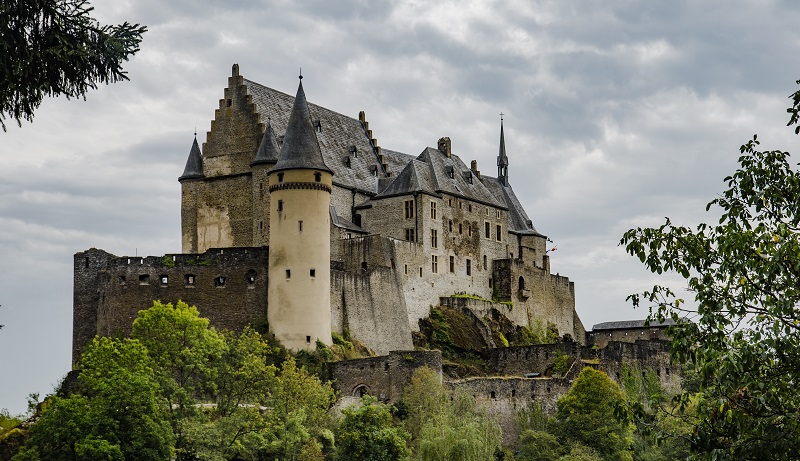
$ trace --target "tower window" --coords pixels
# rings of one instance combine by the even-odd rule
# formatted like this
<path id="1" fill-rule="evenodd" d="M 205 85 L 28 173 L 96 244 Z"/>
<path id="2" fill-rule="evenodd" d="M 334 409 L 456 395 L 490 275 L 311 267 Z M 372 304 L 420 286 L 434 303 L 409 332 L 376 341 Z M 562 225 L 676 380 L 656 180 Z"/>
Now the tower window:
<path id="1" fill-rule="evenodd" d="M 454 231 L 453 230 L 452 220 L 448 220 L 448 231 L 450 232 Z"/>
<path id="2" fill-rule="evenodd" d="M 463 224 L 461 223 L 459 223 L 459 234 L 463 234 Z"/>
<path id="3" fill-rule="evenodd" d="M 466 259 L 466 274 L 467 276 L 471 276 L 471 259 Z"/>
<path id="4" fill-rule="evenodd" d="M 407 275 L 408 275 L 408 265 L 406 264 L 404 264 L 404 274 Z"/>
<path id="5" fill-rule="evenodd" d="M 306 336 L 306 342 L 310 344 L 311 340 L 311 336 Z"/>
<path id="6" fill-rule="evenodd" d="M 259 230 L 263 231 L 263 221 L 260 221 L 259 224 Z"/>
<path id="7" fill-rule="evenodd" d="M 315 172 L 314 174 L 315 182 L 321 182 L 321 173 L 319 172 Z"/>
<path id="8" fill-rule="evenodd" d="M 310 269 L 310 276 L 311 278 L 315 278 L 315 277 L 316 272 L 314 268 Z"/>
<path id="9" fill-rule="evenodd" d="M 282 200 L 278 200 L 277 206 L 277 210 L 278 212 L 282 212 L 283 210 L 283 202 Z"/>
<path id="10" fill-rule="evenodd" d="M 419 274 L 421 278 L 423 274 L 423 270 L 421 266 L 419 269 Z"/>
<path id="11" fill-rule="evenodd" d="M 89 257 L 85 257 L 84 261 L 85 265 L 85 268 L 88 268 L 89 266 Z"/>
<path id="12" fill-rule="evenodd" d="M 409 219 L 414 218 L 414 201 L 412 200 L 408 200 L 404 201 L 404 210 L 405 214 L 404 215 L 406 219 Z"/>
<path id="13" fill-rule="evenodd" d="M 279 184 L 280 183 L 282 183 L 284 179 L 284 172 L 283 174 L 282 172 L 277 174 Z"/>
<path id="14" fill-rule="evenodd" d="M 299 232 L 303 233 L 303 221 L 301 220 L 299 221 L 298 222 L 299 228 Z"/>
<path id="15" fill-rule="evenodd" d="M 285 275 L 288 280 L 291 276 L 291 272 L 290 269 L 286 269 L 285 271 Z"/>
<path id="16" fill-rule="evenodd" d="M 468 236 L 471 236 L 472 234 L 472 230 L 471 225 L 468 224 L 467 226 Z"/>
<path id="17" fill-rule="evenodd" d="M 454 256 L 450 256 L 449 259 L 449 271 L 450 273 L 454 273 L 455 271 L 455 265 Z"/>

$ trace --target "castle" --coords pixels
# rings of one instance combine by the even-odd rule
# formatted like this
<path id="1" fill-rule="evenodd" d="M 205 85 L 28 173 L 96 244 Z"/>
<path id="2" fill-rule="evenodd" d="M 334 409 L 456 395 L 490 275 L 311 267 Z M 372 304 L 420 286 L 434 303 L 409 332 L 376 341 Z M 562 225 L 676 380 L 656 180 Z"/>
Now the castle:
<path id="1" fill-rule="evenodd" d="M 538 232 L 511 187 L 502 120 L 500 127 L 496 177 L 481 174 L 474 159 L 467 167 L 447 137 L 415 156 L 380 147 L 362 111 L 356 119 L 307 102 L 301 80 L 295 98 L 244 78 L 235 64 L 201 150 L 195 137 L 180 181 L 182 253 L 157 257 L 119 257 L 95 248 L 75 255 L 73 362 L 93 335 L 127 334 L 138 311 L 149 306 L 153 299 L 192 303 L 219 328 L 239 329 L 247 324 L 265 324 L 286 347 L 295 350 L 314 348 L 317 340 L 330 344 L 332 332 L 346 331 L 378 353 L 413 349 L 412 333 L 431 308 L 460 291 L 484 300 L 519 326 L 538 321 L 555 325 L 559 333 L 584 344 L 587 335 L 575 310 L 574 284 L 565 277 L 550 273 L 547 238 Z"/>

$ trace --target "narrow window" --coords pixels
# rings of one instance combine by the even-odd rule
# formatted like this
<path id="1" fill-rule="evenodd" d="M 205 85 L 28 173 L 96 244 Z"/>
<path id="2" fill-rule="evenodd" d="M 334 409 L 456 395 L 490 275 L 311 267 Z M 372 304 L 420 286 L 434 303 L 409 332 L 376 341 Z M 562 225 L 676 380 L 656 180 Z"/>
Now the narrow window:
<path id="1" fill-rule="evenodd" d="M 284 172 L 283 174 L 282 172 L 277 174 L 279 184 L 280 183 L 282 183 L 284 178 Z"/>
<path id="2" fill-rule="evenodd" d="M 404 211 L 405 211 L 404 215 L 406 219 L 409 219 L 414 218 L 414 201 L 412 200 L 408 200 L 404 201 Z"/>
<path id="3" fill-rule="evenodd" d="M 459 223 L 459 234 L 463 234 L 463 227 L 462 223 Z"/>
<path id="4" fill-rule="evenodd" d="M 282 200 L 278 200 L 277 206 L 277 210 L 278 212 L 282 212 L 283 210 L 283 202 Z"/>
<path id="5" fill-rule="evenodd" d="M 299 228 L 299 232 L 303 233 L 303 222 L 301 219 L 299 222 L 298 220 Z"/>
<path id="6" fill-rule="evenodd" d="M 353 217 L 353 223 L 358 226 L 361 227 L 362 223 L 362 218 L 360 214 L 354 214 Z"/>
<path id="7" fill-rule="evenodd" d="M 407 275 L 408 275 L 408 265 L 406 264 L 404 264 L 404 274 Z"/>
<path id="8" fill-rule="evenodd" d="M 260 198 L 263 198 L 263 183 L 260 183 L 259 186 L 259 192 Z"/>
<path id="9" fill-rule="evenodd" d="M 437 273 L 438 271 L 438 256 L 436 255 L 432 255 L 431 260 L 431 265 L 432 273 Z"/>
<path id="10" fill-rule="evenodd" d="M 438 246 L 438 231 L 435 229 L 431 229 L 431 248 L 437 248 Z"/>
<path id="11" fill-rule="evenodd" d="M 437 214 L 436 203 L 432 201 L 431 202 L 430 204 L 431 208 L 431 219 L 436 219 Z"/>
<path id="12" fill-rule="evenodd" d="M 366 261 L 362 261 L 361 264 L 361 268 L 363 272 L 366 272 L 368 268 L 368 265 Z"/>
<path id="13" fill-rule="evenodd" d="M 501 235 L 502 229 L 501 225 L 496 225 L 496 241 L 500 242 L 502 240 Z"/>
<path id="14" fill-rule="evenodd" d="M 452 207 L 452 198 L 448 198 L 448 206 Z"/>
<path id="15" fill-rule="evenodd" d="M 185 277 L 185 284 L 188 285 L 194 285 L 195 283 L 195 275 L 193 274 L 186 274 Z"/>
<path id="16" fill-rule="evenodd" d="M 462 203 L 459 199 L 458 204 L 459 209 L 462 209 Z"/>
<path id="17" fill-rule="evenodd" d="M 466 274 L 467 276 L 471 276 L 471 261 L 470 259 L 466 259 Z"/>
<path id="18" fill-rule="evenodd" d="M 285 271 L 285 275 L 288 280 L 291 276 L 291 272 L 290 269 L 286 269 Z"/>
<path id="19" fill-rule="evenodd" d="M 263 234 L 263 221 L 260 221 L 259 224 L 259 229 Z"/>
<path id="20" fill-rule="evenodd" d="M 496 210 L 496 217 L 497 219 L 501 219 L 501 210 L 497 209 L 499 210 Z"/>
<path id="21" fill-rule="evenodd" d="M 319 172 L 315 172 L 314 174 L 315 182 L 321 182 L 321 173 Z"/>
<path id="22" fill-rule="evenodd" d="M 489 278 L 489 287 L 490 289 L 493 288 L 493 279 L 491 278 Z"/>
<path id="23" fill-rule="evenodd" d="M 453 231 L 453 227 L 452 220 L 448 220 L 448 231 L 451 232 Z"/>
<path id="24" fill-rule="evenodd" d="M 472 230 L 471 225 L 467 224 L 468 236 L 472 237 Z"/>
<path id="25" fill-rule="evenodd" d="M 489 207 L 486 207 L 485 210 L 485 216 L 488 217 L 489 215 Z"/>
<path id="26" fill-rule="evenodd" d="M 472 204 L 469 204 L 468 207 L 468 211 L 471 212 L 472 212 Z"/>
<path id="27" fill-rule="evenodd" d="M 421 278 L 422 276 L 423 270 L 421 266 L 419 269 L 419 274 Z"/>
<path id="28" fill-rule="evenodd" d="M 450 273 L 454 273 L 455 266 L 454 257 L 455 256 L 449 256 L 449 271 Z"/>
<path id="29" fill-rule="evenodd" d="M 390 258 L 390 265 L 391 269 L 395 269 L 395 260 L 392 258 Z"/>
<path id="30" fill-rule="evenodd" d="M 489 239 L 490 239 L 490 224 L 489 222 L 485 222 L 484 231 L 484 238 Z"/>
<path id="31" fill-rule="evenodd" d="M 85 264 L 85 268 L 88 268 L 89 266 L 89 257 L 85 257 L 85 261 L 84 259 Z"/>
<path id="32" fill-rule="evenodd" d="M 486 269 L 488 268 L 487 261 L 487 256 L 485 255 L 483 255 L 483 265 L 484 269 Z"/>
<path id="33" fill-rule="evenodd" d="M 313 269 L 310 269 L 310 276 L 311 278 L 315 278 L 315 271 L 316 273 L 315 269 L 311 268 Z"/>

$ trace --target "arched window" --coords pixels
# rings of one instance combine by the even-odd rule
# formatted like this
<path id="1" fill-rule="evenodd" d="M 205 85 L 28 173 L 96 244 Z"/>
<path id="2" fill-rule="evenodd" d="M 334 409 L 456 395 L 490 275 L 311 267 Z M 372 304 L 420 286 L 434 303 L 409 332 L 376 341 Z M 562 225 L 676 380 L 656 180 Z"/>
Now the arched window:
<path id="1" fill-rule="evenodd" d="M 368 390 L 367 386 L 363 384 L 359 384 L 353 389 L 353 393 L 351 394 L 355 397 L 359 397 L 360 398 L 366 395 L 368 395 Z"/>

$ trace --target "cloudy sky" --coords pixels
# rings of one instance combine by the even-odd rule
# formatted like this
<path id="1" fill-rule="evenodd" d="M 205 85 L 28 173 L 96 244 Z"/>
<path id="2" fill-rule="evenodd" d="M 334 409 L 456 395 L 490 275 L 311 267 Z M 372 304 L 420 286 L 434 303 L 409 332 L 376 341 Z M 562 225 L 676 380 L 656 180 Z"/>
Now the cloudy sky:
<path id="1" fill-rule="evenodd" d="M 132 81 L 99 88 L 83 100 L 47 99 L 30 122 L 0 135 L 0 305 L 0 408 L 23 413 L 28 392 L 49 393 L 71 366 L 72 254 L 94 246 L 118 255 L 157 255 L 180 251 L 179 177 L 197 128 L 202 143 L 234 62 L 245 77 L 290 94 L 295 91 L 300 67 L 309 101 L 355 117 L 363 109 L 381 146 L 415 155 L 444 135 L 451 138 L 454 151 L 466 161 L 476 159 L 483 173 L 495 175 L 500 111 L 504 113 L 511 182 L 538 230 L 558 244 L 551 268 L 575 282 L 578 311 L 586 327 L 604 321 L 645 317 L 625 303 L 626 294 L 647 288 L 657 281 L 617 245 L 622 232 L 634 226 L 659 225 L 666 215 L 685 225 L 715 218 L 703 209 L 723 188 L 722 178 L 735 169 L 739 146 L 757 132 L 765 147 L 792 151 L 799 141 L 786 126 L 788 98 L 799 76 L 800 12 L 794 2 L 777 0 L 569 1 L 281 1 L 95 0 L 95 16 L 104 23 L 138 22 L 149 27 L 140 51 L 126 66 Z"/>

